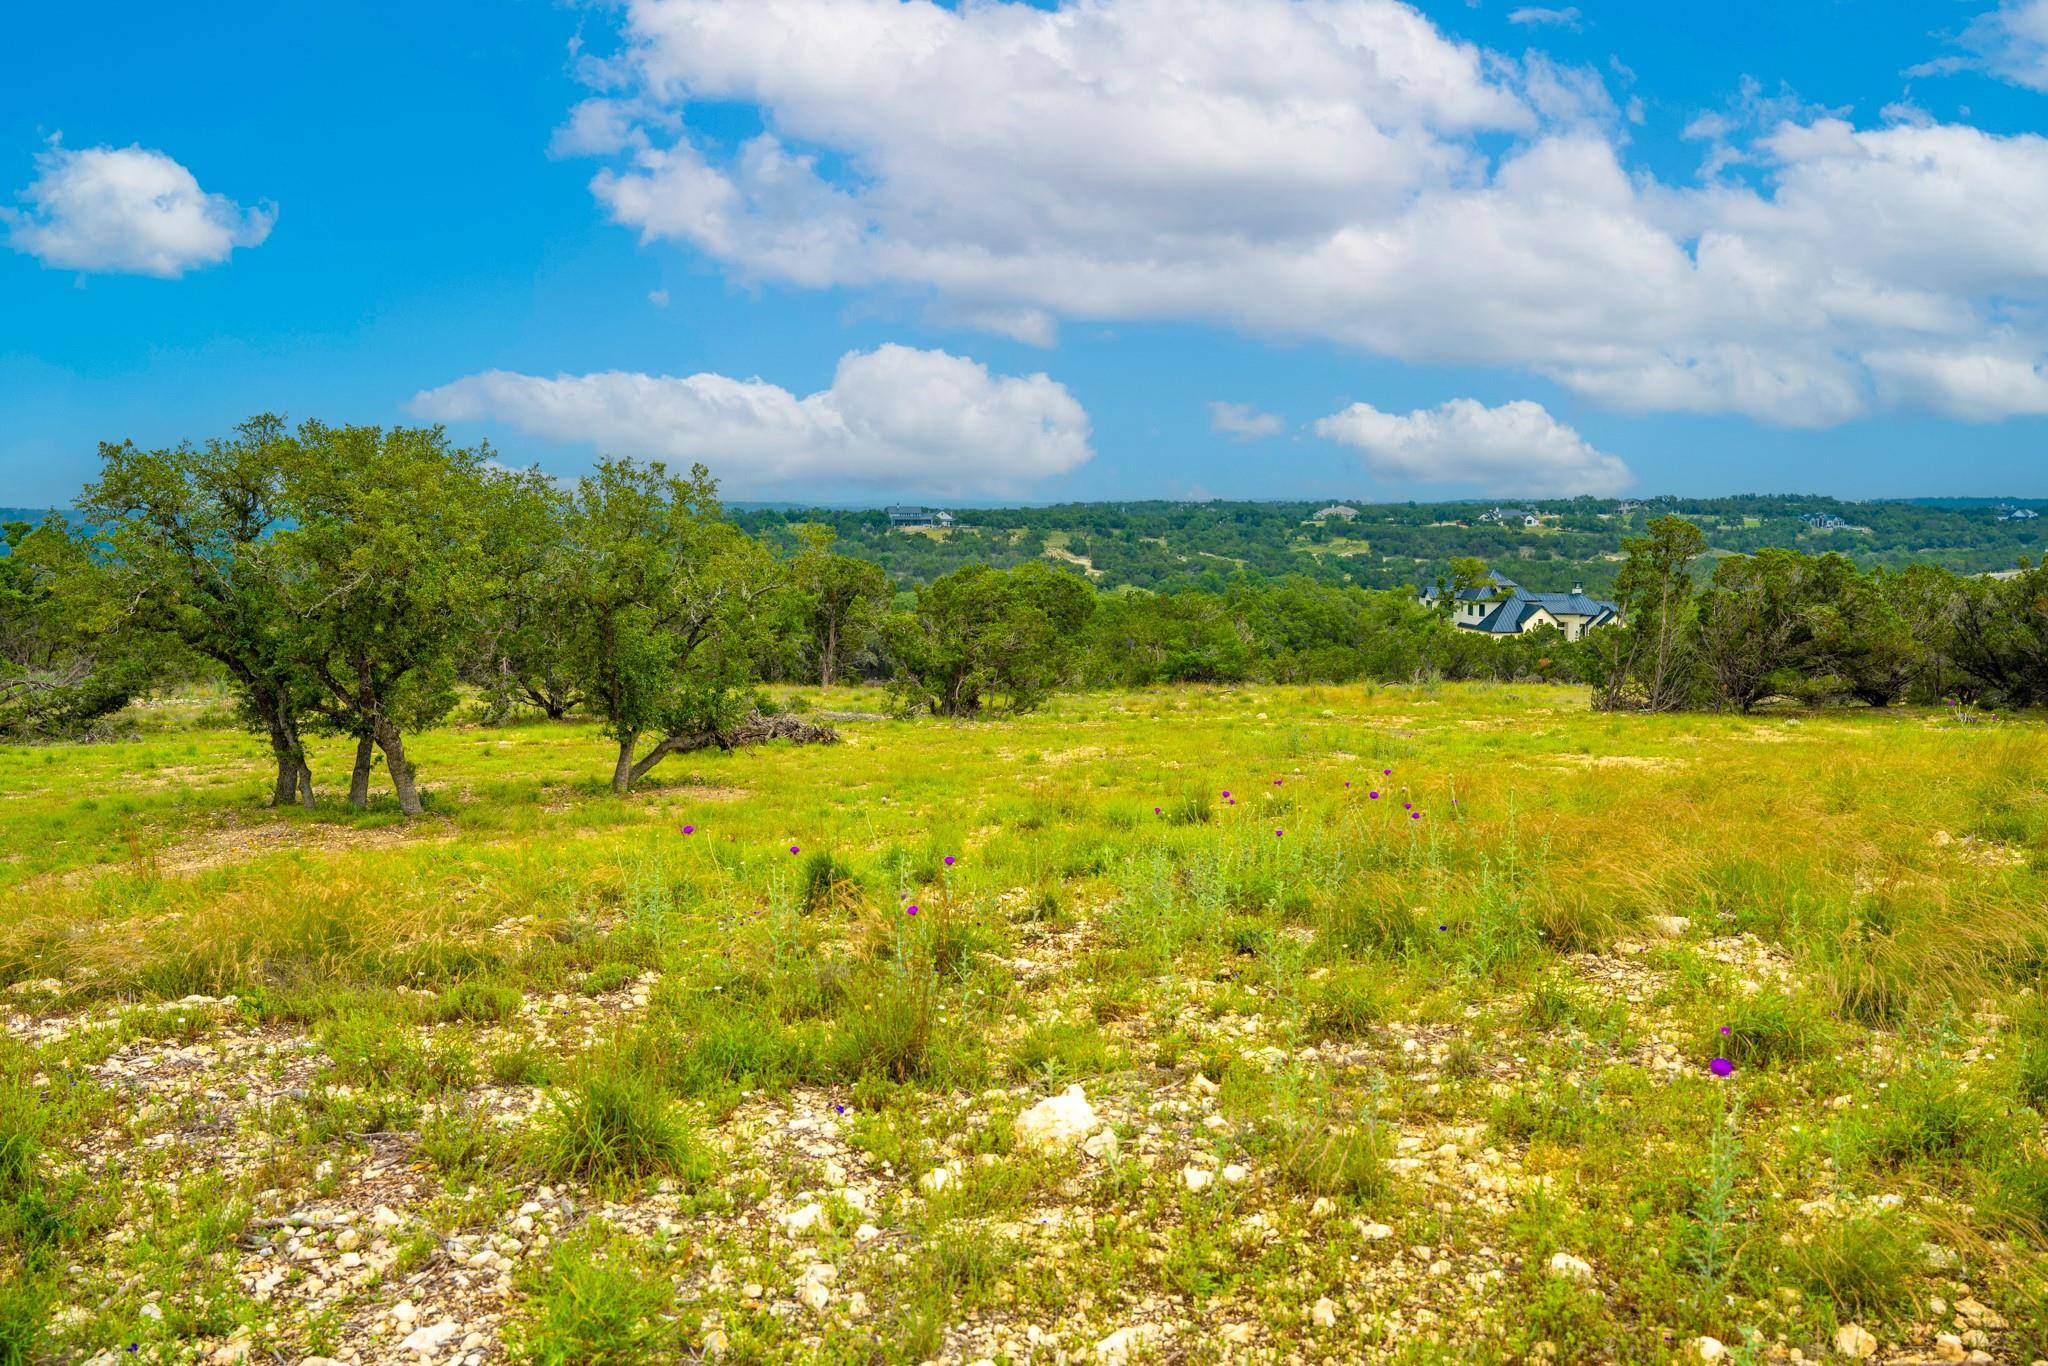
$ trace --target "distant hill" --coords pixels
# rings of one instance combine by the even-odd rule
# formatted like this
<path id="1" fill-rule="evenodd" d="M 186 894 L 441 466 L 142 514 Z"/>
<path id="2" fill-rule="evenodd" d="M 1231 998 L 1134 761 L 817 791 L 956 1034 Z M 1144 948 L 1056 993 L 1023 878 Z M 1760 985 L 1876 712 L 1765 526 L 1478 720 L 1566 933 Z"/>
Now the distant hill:
<path id="1" fill-rule="evenodd" d="M 833 508 L 731 509 L 737 523 L 775 542 L 794 545 L 793 526 L 811 521 L 834 527 L 841 552 L 879 562 L 900 582 L 924 582 L 972 561 L 1006 565 L 1040 558 L 1073 567 L 1104 588 L 1223 588 L 1240 573 L 1261 578 L 1295 575 L 1376 589 L 1429 583 L 1457 557 L 1478 557 L 1536 591 L 1607 590 L 1621 561 L 1622 543 L 1655 517 L 1672 512 L 1700 524 L 1716 554 L 1738 554 L 1775 546 L 1845 554 L 1862 566 L 1932 562 L 1967 574 L 2011 569 L 2021 557 L 2048 554 L 2048 500 L 1950 499 L 1851 501 L 1815 496 L 1748 496 L 1712 499 L 1659 497 L 1641 500 L 1590 499 L 1385 504 L 1360 499 L 1235 502 L 1138 501 L 976 509 L 954 507 L 952 527 L 892 528 L 884 510 Z M 2035 519 L 2012 519 L 2010 512 L 2023 507 L 2045 513 Z"/>

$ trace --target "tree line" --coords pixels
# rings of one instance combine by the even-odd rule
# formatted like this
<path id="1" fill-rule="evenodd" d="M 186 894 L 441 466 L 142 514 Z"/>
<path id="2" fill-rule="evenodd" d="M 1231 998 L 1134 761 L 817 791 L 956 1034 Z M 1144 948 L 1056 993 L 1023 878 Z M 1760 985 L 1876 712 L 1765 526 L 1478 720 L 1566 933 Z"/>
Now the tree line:
<path id="1" fill-rule="evenodd" d="M 778 738 L 827 742 L 831 731 L 776 712 L 762 683 L 886 683 L 898 709 L 952 717 L 1031 710 L 1061 688 L 1193 683 L 1534 679 L 1591 683 L 1599 707 L 1750 709 L 1770 696 L 1876 705 L 1950 697 L 2014 708 L 2048 704 L 2048 567 L 2025 564 L 2009 578 L 1963 578 L 1931 566 L 1863 571 L 1845 557 L 1775 549 L 1712 559 L 1698 526 L 1668 515 L 1628 542 L 1616 583 L 1625 623 L 1571 643 L 1553 629 L 1501 641 L 1458 629 L 1411 589 L 1375 590 L 1289 575 L 1166 592 L 1102 591 L 1069 566 L 967 564 L 913 588 L 899 588 L 880 565 L 842 552 L 829 526 L 789 523 L 755 536 L 725 514 L 708 473 L 609 458 L 570 484 L 498 465 L 487 446 L 455 447 L 438 428 L 297 425 L 264 415 L 216 441 L 154 450 L 110 442 L 73 518 L 7 526 L 0 566 L 0 735 L 89 735 L 135 698 L 172 679 L 216 679 L 275 759 L 273 803 L 311 804 L 316 786 L 305 738 L 320 733 L 354 740 L 347 800 L 366 806 L 380 758 L 402 812 L 424 806 L 407 740 L 472 697 L 490 722 L 524 711 L 594 720 L 616 747 L 610 784 L 624 794 L 671 754 Z M 1463 561 L 1452 579 L 1474 582 L 1480 564 Z"/>
<path id="2" fill-rule="evenodd" d="M 1643 536 L 1628 540 L 1615 591 L 1625 616 L 1623 626 L 1588 636 L 1578 664 L 1602 709 L 1749 711 L 1769 699 L 1885 706 L 1905 701 L 2027 708 L 2048 705 L 2048 558 L 1999 575 L 1961 576 L 1928 564 L 1863 570 L 1845 556 L 1771 548 L 1711 560 L 1701 528 L 1676 515 L 1652 519 Z"/>

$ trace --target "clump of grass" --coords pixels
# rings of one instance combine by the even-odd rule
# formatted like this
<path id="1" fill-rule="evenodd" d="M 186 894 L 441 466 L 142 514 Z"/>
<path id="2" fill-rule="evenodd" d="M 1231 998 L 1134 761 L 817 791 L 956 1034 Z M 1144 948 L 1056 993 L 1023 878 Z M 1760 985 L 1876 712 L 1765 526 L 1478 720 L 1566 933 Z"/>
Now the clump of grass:
<path id="1" fill-rule="evenodd" d="M 521 1087 L 545 1084 L 551 1073 L 550 1063 L 545 1054 L 530 1046 L 522 1045 L 494 1052 L 486 1059 L 485 1072 L 493 1084 L 502 1087 Z"/>
<path id="2" fill-rule="evenodd" d="M 1859 1217 L 1828 1223 L 1784 1250 L 1784 1264 L 1794 1280 L 1814 1294 L 1832 1301 L 1841 1317 L 1886 1317 L 1906 1310 L 1910 1302 L 1911 1279 L 1919 1263 L 1919 1230 L 1909 1219 L 1894 1217 Z"/>
<path id="3" fill-rule="evenodd" d="M 938 1010 L 938 987 L 930 974 L 897 964 L 875 973 L 870 991 L 850 1006 L 840 1020 L 835 1046 L 841 1073 L 852 1076 L 872 1075 L 899 1082 L 921 1079 L 930 1072 Z"/>
<path id="4" fill-rule="evenodd" d="M 1017 1076 L 1058 1082 L 1105 1073 L 1111 1069 L 1112 1055 L 1101 1031 L 1093 1025 L 1062 1021 L 1035 1024 L 1014 1046 L 1011 1053 L 1011 1069 Z"/>
<path id="5" fill-rule="evenodd" d="M 36 1160 L 47 1120 L 41 1106 L 27 1087 L 15 1082 L 0 1082 L 0 1197 L 8 1196 L 28 1185 L 34 1178 Z"/>
<path id="6" fill-rule="evenodd" d="M 640 970 L 635 964 L 616 960 L 607 960 L 592 967 L 585 976 L 581 984 L 581 989 L 585 995 L 597 996 L 619 989 L 638 978 Z"/>
<path id="7" fill-rule="evenodd" d="M 1370 1027 L 1383 1021 L 1392 1010 L 1393 994 L 1384 973 L 1360 966 L 1333 968 L 1321 977 L 1305 984 L 1302 994 L 1307 1026 L 1317 1035 L 1356 1039 L 1363 1036 Z"/>
<path id="8" fill-rule="evenodd" d="M 438 1023 L 504 1023 L 517 1015 L 521 1001 L 519 990 L 507 984 L 472 978 L 456 984 L 441 993 L 426 1011 L 427 1018 Z"/>
<path id="9" fill-rule="evenodd" d="M 1832 1050 L 1835 1028 L 1814 999 L 1773 988 L 1746 995 L 1735 995 L 1726 1009 L 1724 1018 L 1701 1038 L 1705 1056 L 1724 1056 L 1739 1064 L 1752 1065 L 1799 1061 L 1821 1056 Z"/>
<path id="10" fill-rule="evenodd" d="M 560 1244 L 543 1271 L 529 1278 L 526 1316 L 515 1325 L 510 1344 L 517 1359 L 543 1366 L 619 1366 L 648 1360 L 680 1358 L 690 1346 L 683 1325 L 675 1318 L 674 1288 L 664 1269 L 645 1263 L 643 1253 L 628 1239 L 590 1230 Z"/>
<path id="11" fill-rule="evenodd" d="M 797 877 L 796 902 L 805 912 L 814 914 L 830 909 L 849 908 L 860 900 L 859 885 L 852 868 L 829 852 L 817 851 L 804 856 Z"/>
<path id="12" fill-rule="evenodd" d="M 420 1127 L 419 1150 L 436 1168 L 451 1175 L 480 1171 L 499 1146 L 497 1132 L 485 1116 L 464 1108 L 440 1112 L 424 1122 Z"/>
<path id="13" fill-rule="evenodd" d="M 556 1096 L 554 1119 L 543 1140 L 540 1163 L 549 1174 L 583 1179 L 609 1191 L 629 1188 L 648 1178 L 669 1177 L 693 1180 L 706 1174 L 709 1163 L 687 1119 L 672 1100 L 653 1080 L 614 1057 L 595 1062 L 566 1095 Z"/>
<path id="14" fill-rule="evenodd" d="M 1389 1184 L 1386 1163 L 1392 1147 L 1383 1131 L 1370 1122 L 1330 1125 L 1297 1118 L 1280 1123 L 1271 1138 L 1279 1175 L 1286 1184 L 1306 1194 L 1366 1199 L 1382 1194 Z"/>
<path id="15" fill-rule="evenodd" d="M 476 1064 L 467 1050 L 457 1044 L 422 1045 L 401 1022 L 388 1015 L 368 1010 L 330 1020 L 319 1032 L 337 1078 L 354 1086 L 391 1088 L 417 1095 L 430 1095 L 468 1087 L 476 1082 Z"/>
<path id="16" fill-rule="evenodd" d="M 1894 1077 L 1886 1090 L 1884 1102 L 1873 1110 L 1863 1144 L 1869 1159 L 1892 1167 L 1917 1159 L 1939 1159 L 1965 1156 L 1978 1150 L 2004 1128 L 1995 1097 L 1963 1083 L 1954 1068 L 1937 1062 L 1913 1067 Z"/>

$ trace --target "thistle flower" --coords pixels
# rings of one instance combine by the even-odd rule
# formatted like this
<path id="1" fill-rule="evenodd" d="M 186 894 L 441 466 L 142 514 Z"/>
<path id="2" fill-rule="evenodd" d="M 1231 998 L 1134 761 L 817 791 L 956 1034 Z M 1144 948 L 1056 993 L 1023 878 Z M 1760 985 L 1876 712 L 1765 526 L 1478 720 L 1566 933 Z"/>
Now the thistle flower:
<path id="1" fill-rule="evenodd" d="M 801 853 L 800 845 L 791 845 L 788 852 L 792 855 L 797 855 Z"/>
<path id="2" fill-rule="evenodd" d="M 918 905 L 913 903 L 906 908 L 906 914 L 913 917 L 919 914 L 920 909 Z"/>
<path id="3" fill-rule="evenodd" d="M 682 833 L 687 836 L 694 834 L 695 828 L 693 824 L 687 824 L 682 827 Z"/>
<path id="4" fill-rule="evenodd" d="M 1731 1075 L 1735 1069 L 1733 1063 L 1725 1057 L 1716 1057 L 1709 1064 L 1710 1071 L 1717 1077 L 1725 1078 Z"/>
<path id="5" fill-rule="evenodd" d="M 955 857 L 951 855 L 947 855 L 943 860 L 944 866 L 951 867 L 956 863 Z"/>

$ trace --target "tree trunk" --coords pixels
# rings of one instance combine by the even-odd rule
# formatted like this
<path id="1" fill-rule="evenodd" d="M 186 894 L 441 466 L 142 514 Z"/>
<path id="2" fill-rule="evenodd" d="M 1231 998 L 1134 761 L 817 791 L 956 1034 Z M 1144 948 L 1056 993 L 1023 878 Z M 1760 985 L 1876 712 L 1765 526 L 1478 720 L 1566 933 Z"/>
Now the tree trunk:
<path id="1" fill-rule="evenodd" d="M 375 735 L 377 746 L 383 751 L 394 785 L 401 811 L 408 818 L 421 815 L 424 809 L 415 784 L 413 770 L 405 756 L 402 737 L 399 731 L 387 722 L 380 720 L 376 726 Z"/>
<path id="2" fill-rule="evenodd" d="M 836 614 L 828 620 L 825 644 L 821 660 L 821 686 L 830 687 L 834 681 L 839 632 Z"/>
<path id="3" fill-rule="evenodd" d="M 303 747 L 294 724 L 273 707 L 266 719 L 277 767 L 277 775 L 270 804 L 274 807 L 297 804 L 310 809 L 313 804 L 312 782 Z"/>
<path id="4" fill-rule="evenodd" d="M 637 739 L 637 732 L 620 737 L 618 756 L 612 781 L 612 789 L 615 795 L 624 796 L 630 792 L 635 773 L 633 754 Z"/>
<path id="5" fill-rule="evenodd" d="M 374 763 L 375 741 L 370 734 L 359 736 L 349 792 L 349 805 L 358 810 L 366 809 L 369 799 L 369 786 Z"/>

